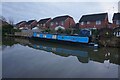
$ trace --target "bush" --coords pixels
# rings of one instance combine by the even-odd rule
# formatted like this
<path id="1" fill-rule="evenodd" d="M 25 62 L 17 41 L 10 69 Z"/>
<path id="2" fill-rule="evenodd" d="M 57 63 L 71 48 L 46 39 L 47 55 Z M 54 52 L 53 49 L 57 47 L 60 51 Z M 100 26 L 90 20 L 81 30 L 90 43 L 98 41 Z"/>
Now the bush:
<path id="1" fill-rule="evenodd" d="M 113 30 L 109 28 L 103 28 L 99 30 L 99 36 L 102 37 L 108 37 L 109 38 L 113 36 Z"/>
<path id="2" fill-rule="evenodd" d="M 92 30 L 92 35 L 97 36 L 99 34 L 98 29 L 92 29 L 91 32 Z"/>
<path id="3" fill-rule="evenodd" d="M 2 35 L 4 36 L 8 34 L 14 34 L 16 32 L 21 32 L 21 30 L 15 29 L 14 30 L 12 25 L 3 25 L 2 28 Z"/>
<path id="4" fill-rule="evenodd" d="M 57 33 L 64 33 L 64 30 L 60 28 L 57 30 Z"/>
<path id="5" fill-rule="evenodd" d="M 11 25 L 3 25 L 2 28 L 2 35 L 8 34 L 12 34 L 13 32 L 12 33 L 13 26 Z"/>
<path id="6" fill-rule="evenodd" d="M 71 34 L 71 30 L 70 29 L 66 29 L 65 32 L 67 34 Z"/>
<path id="7" fill-rule="evenodd" d="M 50 33 L 51 30 L 49 29 L 47 29 L 44 31 Z"/>

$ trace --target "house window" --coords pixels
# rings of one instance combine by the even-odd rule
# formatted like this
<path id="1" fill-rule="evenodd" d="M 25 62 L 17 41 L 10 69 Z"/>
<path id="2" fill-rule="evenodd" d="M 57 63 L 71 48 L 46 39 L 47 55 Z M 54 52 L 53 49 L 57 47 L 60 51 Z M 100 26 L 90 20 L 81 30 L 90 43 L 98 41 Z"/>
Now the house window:
<path id="1" fill-rule="evenodd" d="M 81 25 L 84 25 L 84 22 L 81 22 Z"/>
<path id="2" fill-rule="evenodd" d="M 116 20 L 116 24 L 119 25 L 120 24 L 120 20 Z"/>
<path id="3" fill-rule="evenodd" d="M 90 24 L 89 20 L 88 22 L 87 20 L 87 24 Z"/>
<path id="4" fill-rule="evenodd" d="M 40 24 L 41 26 L 43 25 L 41 24 Z"/>
<path id="5" fill-rule="evenodd" d="M 51 26 L 53 26 L 53 22 L 51 22 Z"/>
<path id="6" fill-rule="evenodd" d="M 45 24 L 42 25 L 45 26 Z"/>
<path id="7" fill-rule="evenodd" d="M 61 21 L 61 25 L 64 25 L 64 21 Z"/>
<path id="8" fill-rule="evenodd" d="M 58 25 L 58 22 L 56 22 L 56 25 Z"/>
<path id="9" fill-rule="evenodd" d="M 96 25 L 100 25 L 101 23 L 101 21 L 96 21 Z"/>
<path id="10" fill-rule="evenodd" d="M 36 25 L 39 26 L 39 24 Z"/>

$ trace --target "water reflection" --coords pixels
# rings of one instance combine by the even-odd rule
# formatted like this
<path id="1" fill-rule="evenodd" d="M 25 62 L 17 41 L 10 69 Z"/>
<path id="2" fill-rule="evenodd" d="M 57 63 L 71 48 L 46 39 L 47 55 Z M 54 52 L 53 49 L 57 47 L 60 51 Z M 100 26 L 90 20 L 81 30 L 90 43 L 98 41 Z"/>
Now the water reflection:
<path id="1" fill-rule="evenodd" d="M 3 41 L 3 49 L 7 46 L 11 46 L 18 43 L 19 44 L 26 46 L 28 46 L 35 49 L 42 50 L 49 52 L 53 52 L 51 53 L 64 57 L 72 56 L 76 56 L 79 61 L 79 62 L 84 63 L 89 63 L 89 61 L 93 61 L 101 63 L 104 63 L 105 61 L 109 61 L 109 63 L 117 64 L 118 65 L 120 64 L 118 59 L 120 58 L 120 54 L 118 52 L 118 48 L 101 48 L 95 49 L 91 47 L 87 46 L 79 45 L 80 46 L 76 45 L 72 46 L 73 45 L 66 45 L 55 43 L 46 42 L 42 41 L 31 40 L 27 39 L 13 38 L 9 38 L 9 41 L 8 38 L 4 38 Z"/>

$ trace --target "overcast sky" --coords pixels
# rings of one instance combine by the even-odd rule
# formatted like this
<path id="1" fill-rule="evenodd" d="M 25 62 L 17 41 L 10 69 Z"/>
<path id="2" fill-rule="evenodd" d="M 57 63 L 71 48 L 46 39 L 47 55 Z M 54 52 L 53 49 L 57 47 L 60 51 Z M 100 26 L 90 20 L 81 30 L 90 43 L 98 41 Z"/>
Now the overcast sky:
<path id="1" fill-rule="evenodd" d="M 27 21 L 32 19 L 36 19 L 37 21 L 44 18 L 49 18 L 49 17 L 53 18 L 57 16 L 68 15 L 72 16 L 74 18 L 75 22 L 78 22 L 82 15 L 93 14 L 99 13 L 103 13 L 108 12 L 109 16 L 109 20 L 111 23 L 113 14 L 114 13 L 118 12 L 118 2 L 2 2 L 2 14 L 0 12 L 0 15 L 2 15 L 7 18 L 7 19 L 11 19 L 14 20 L 14 23 L 19 23 L 17 22 L 25 20 Z"/>

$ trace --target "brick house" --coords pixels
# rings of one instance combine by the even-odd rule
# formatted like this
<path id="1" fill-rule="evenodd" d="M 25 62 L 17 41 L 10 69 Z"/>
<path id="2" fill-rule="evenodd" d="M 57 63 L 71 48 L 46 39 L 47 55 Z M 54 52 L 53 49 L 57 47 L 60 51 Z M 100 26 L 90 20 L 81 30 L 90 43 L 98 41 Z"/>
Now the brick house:
<path id="1" fill-rule="evenodd" d="M 53 18 L 50 22 L 49 26 L 51 30 L 58 30 L 59 28 L 64 29 L 68 29 L 75 25 L 75 21 L 74 20 L 71 16 L 67 15 L 63 16 L 60 16 Z"/>
<path id="2" fill-rule="evenodd" d="M 108 27 L 109 22 L 108 21 L 108 14 L 106 13 L 98 13 L 100 14 L 95 14 L 83 15 L 79 21 L 79 27 L 85 29 L 83 28 L 90 29 L 98 29 L 106 27 Z"/>
<path id="3" fill-rule="evenodd" d="M 27 29 L 31 29 L 37 26 L 37 21 L 35 20 L 29 20 L 26 24 Z"/>
<path id="4" fill-rule="evenodd" d="M 112 21 L 113 19 L 113 28 L 118 27 L 120 27 L 120 13 L 114 13 L 113 17 Z"/>
<path id="5" fill-rule="evenodd" d="M 37 26 L 38 28 L 44 30 L 49 29 L 49 24 L 51 20 L 51 18 L 45 18 L 47 19 L 42 19 L 38 21 Z"/>
<path id="6" fill-rule="evenodd" d="M 26 21 L 22 21 L 18 23 L 16 25 L 17 30 L 18 29 L 26 29 Z"/>

